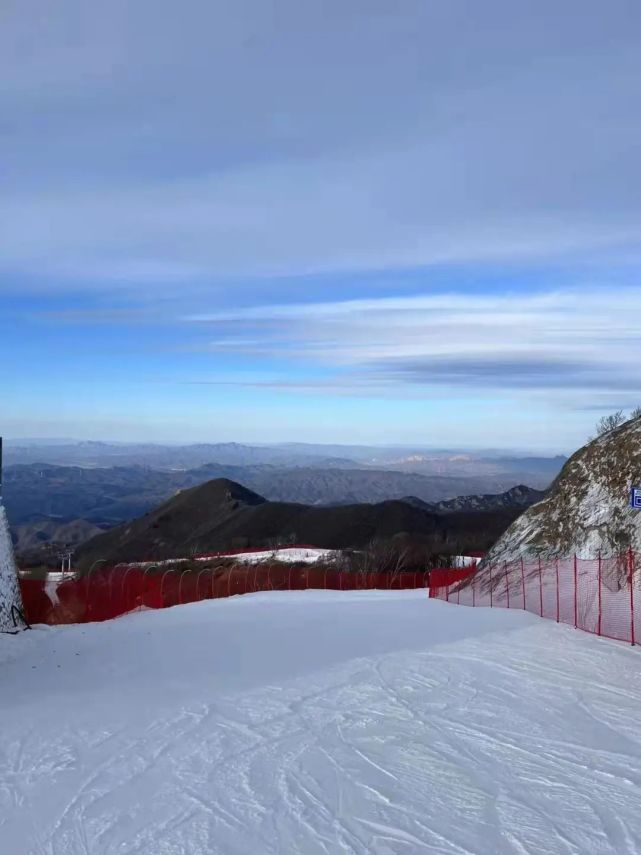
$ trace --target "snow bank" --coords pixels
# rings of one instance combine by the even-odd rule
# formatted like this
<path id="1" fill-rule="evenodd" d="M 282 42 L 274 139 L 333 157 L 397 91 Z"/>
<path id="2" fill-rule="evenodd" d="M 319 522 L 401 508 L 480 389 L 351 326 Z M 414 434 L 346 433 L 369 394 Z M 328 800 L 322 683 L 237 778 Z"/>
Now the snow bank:
<path id="1" fill-rule="evenodd" d="M 240 563 L 259 563 L 271 561 L 276 561 L 286 563 L 307 563 L 312 564 L 324 559 L 329 559 L 334 557 L 339 553 L 335 550 L 315 547 L 294 546 L 290 547 L 281 547 L 269 550 L 254 549 L 247 552 L 237 551 L 229 551 L 155 561 L 131 562 L 127 565 L 132 567 L 158 566 L 169 565 L 196 561 L 207 562 L 214 558 L 228 558 Z"/>
<path id="2" fill-rule="evenodd" d="M 522 612 L 456 608 L 426 598 L 423 591 L 305 592 L 264 593 L 133 615 L 102 624 L 42 629 L 0 642 L 3 687 L 0 738 L 0 804 L 2 851 L 16 855 L 186 855 L 298 855 L 440 853 L 444 855 L 605 854 L 641 852 L 641 659 L 637 651 L 546 622 Z"/>
<path id="3" fill-rule="evenodd" d="M 16 568 L 9 526 L 4 507 L 0 498 L 0 632 L 14 632 L 16 624 L 12 616 L 12 607 L 22 608 Z"/>

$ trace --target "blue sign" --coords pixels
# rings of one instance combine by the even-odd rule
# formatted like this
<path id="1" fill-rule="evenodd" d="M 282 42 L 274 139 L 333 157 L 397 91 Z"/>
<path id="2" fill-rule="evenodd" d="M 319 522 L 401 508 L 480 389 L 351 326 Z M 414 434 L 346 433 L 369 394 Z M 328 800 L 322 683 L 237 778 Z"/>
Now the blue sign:
<path id="1" fill-rule="evenodd" d="M 641 509 L 641 488 L 632 488 L 631 493 L 631 498 L 630 503 L 632 508 L 637 509 Z"/>

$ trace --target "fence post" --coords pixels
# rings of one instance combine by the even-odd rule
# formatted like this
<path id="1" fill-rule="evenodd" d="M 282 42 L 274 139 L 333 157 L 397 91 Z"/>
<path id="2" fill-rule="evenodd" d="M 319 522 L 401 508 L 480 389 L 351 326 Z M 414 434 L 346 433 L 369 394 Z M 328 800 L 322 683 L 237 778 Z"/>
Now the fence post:
<path id="1" fill-rule="evenodd" d="M 207 568 L 202 568 L 198 573 L 196 577 L 196 598 L 195 602 L 201 602 L 200 591 L 200 578 L 203 572 L 205 572 Z M 201 599 L 206 599 L 205 597 Z M 193 573 L 194 571 L 190 571 Z"/>
<path id="2" fill-rule="evenodd" d="M 510 607 L 509 586 L 509 576 L 507 566 L 507 562 L 504 562 L 504 569 L 506 585 L 506 606 L 509 610 Z"/>
<path id="3" fill-rule="evenodd" d="M 493 595 L 492 574 L 492 567 L 491 562 L 489 566 L 490 588 L 490 607 L 493 607 Z"/>
<path id="4" fill-rule="evenodd" d="M 475 604 L 475 575 L 473 575 L 472 580 L 472 605 L 474 608 Z"/>
<path id="5" fill-rule="evenodd" d="M 629 571 L 630 593 L 630 609 L 631 613 L 630 620 L 631 621 L 630 626 L 631 630 L 630 634 L 632 647 L 635 645 L 634 604 L 634 555 L 631 545 L 629 551 Z"/>
<path id="6" fill-rule="evenodd" d="M 526 610 L 526 594 L 525 590 L 524 569 L 524 560 L 522 555 L 520 560 L 521 568 L 521 579 L 522 583 L 523 605 L 523 610 Z"/>
<path id="7" fill-rule="evenodd" d="M 176 568 L 174 567 L 168 569 L 164 571 L 161 581 L 160 590 L 161 601 L 164 608 L 164 587 L 165 579 L 169 574 L 177 572 Z"/>
<path id="8" fill-rule="evenodd" d="M 599 551 L 598 556 L 598 612 L 597 635 L 601 636 L 602 620 L 602 587 L 601 589 L 602 581 L 602 562 L 601 551 Z"/>
<path id="9" fill-rule="evenodd" d="M 576 552 L 574 558 L 574 625 L 576 629 L 578 626 L 578 583 L 578 562 Z"/>
<path id="10" fill-rule="evenodd" d="M 555 561 L 556 579 L 556 620 L 558 624 L 560 620 L 560 603 L 559 580 L 559 561 L 557 556 Z"/>
<path id="11" fill-rule="evenodd" d="M 158 565 L 153 564 L 148 566 L 143 572 L 142 583 L 142 591 L 140 599 L 141 600 L 139 609 L 141 612 L 144 604 L 145 589 L 145 585 L 147 574 L 151 569 L 158 569 Z"/>
<path id="12" fill-rule="evenodd" d="M 543 596 L 542 573 L 542 565 L 541 558 L 539 555 L 538 560 L 539 587 L 540 599 L 540 616 L 543 617 Z"/>
<path id="13" fill-rule="evenodd" d="M 449 583 L 447 583 L 446 586 L 446 601 L 449 602 Z"/>

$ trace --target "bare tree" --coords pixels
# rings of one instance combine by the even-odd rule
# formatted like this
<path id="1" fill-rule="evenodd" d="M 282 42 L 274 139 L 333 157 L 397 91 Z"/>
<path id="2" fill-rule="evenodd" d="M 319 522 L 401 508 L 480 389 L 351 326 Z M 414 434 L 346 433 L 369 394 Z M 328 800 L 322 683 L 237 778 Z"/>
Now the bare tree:
<path id="1" fill-rule="evenodd" d="M 630 420 L 633 420 L 638 418 L 641 417 L 641 406 L 637 406 L 637 407 L 633 409 L 630 415 Z"/>
<path id="2" fill-rule="evenodd" d="M 597 423 L 595 427 L 597 438 L 621 426 L 626 420 L 622 410 L 620 410 L 608 416 L 602 417 Z"/>

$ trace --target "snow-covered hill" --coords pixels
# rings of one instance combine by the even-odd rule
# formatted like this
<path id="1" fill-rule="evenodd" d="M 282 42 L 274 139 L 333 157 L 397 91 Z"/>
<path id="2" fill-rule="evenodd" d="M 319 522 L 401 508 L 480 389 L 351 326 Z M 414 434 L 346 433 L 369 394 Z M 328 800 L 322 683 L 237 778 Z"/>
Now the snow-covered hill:
<path id="1" fill-rule="evenodd" d="M 641 551 L 641 511 L 630 508 L 630 491 L 633 486 L 641 486 L 641 418 L 636 418 L 594 440 L 575 453 L 567 462 L 545 498 L 527 510 L 508 529 L 486 556 L 485 563 L 509 562 L 522 557 L 563 555 L 567 556 L 576 554 L 581 558 L 595 558 L 600 551 L 603 556 L 613 556 L 626 551 L 630 546 L 636 551 Z"/>
<path id="2" fill-rule="evenodd" d="M 641 685 L 639 652 L 516 611 L 457 608 L 425 598 L 424 592 L 306 592 L 269 592 L 138 614 L 102 624 L 48 628 L 0 639 L 2 698 L 0 734 L 0 851 L 9 855 L 388 855 L 526 855 L 633 855 L 641 850 Z"/>

